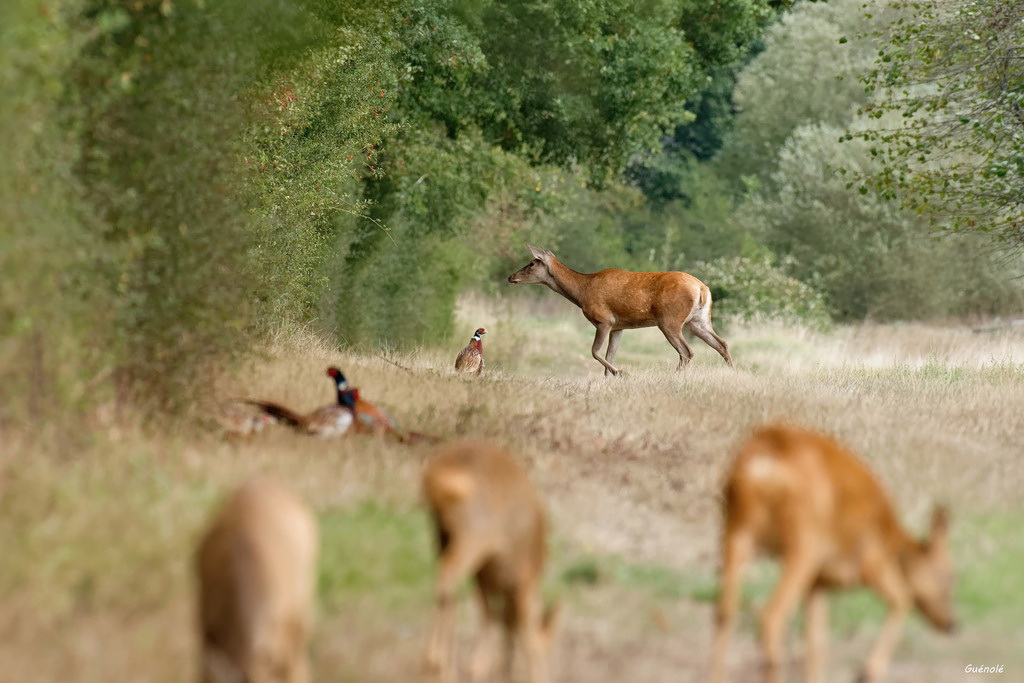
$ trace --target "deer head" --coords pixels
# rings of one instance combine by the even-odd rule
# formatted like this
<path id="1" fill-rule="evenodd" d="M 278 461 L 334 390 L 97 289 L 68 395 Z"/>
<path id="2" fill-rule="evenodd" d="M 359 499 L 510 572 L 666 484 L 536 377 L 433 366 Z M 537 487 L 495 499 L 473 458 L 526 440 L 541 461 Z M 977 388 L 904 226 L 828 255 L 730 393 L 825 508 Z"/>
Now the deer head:
<path id="1" fill-rule="evenodd" d="M 953 595 L 954 571 L 948 541 L 949 514 L 945 508 L 937 507 L 933 513 L 930 536 L 908 560 L 906 570 L 909 584 L 913 590 L 915 605 L 936 629 L 949 633 L 955 632 L 956 624 L 953 612 Z"/>
<path id="2" fill-rule="evenodd" d="M 534 257 L 532 261 L 518 271 L 509 276 L 508 280 L 509 284 L 550 284 L 552 277 L 550 271 L 550 265 L 555 258 L 552 251 L 528 245 L 529 249 Z"/>

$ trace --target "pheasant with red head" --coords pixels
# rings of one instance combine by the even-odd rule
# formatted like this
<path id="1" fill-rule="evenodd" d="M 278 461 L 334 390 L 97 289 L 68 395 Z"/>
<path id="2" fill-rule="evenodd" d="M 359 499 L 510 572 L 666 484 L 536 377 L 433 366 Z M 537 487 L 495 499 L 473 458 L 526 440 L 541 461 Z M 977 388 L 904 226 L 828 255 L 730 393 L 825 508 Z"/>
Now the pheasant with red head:
<path id="1" fill-rule="evenodd" d="M 468 373 L 480 374 L 484 367 L 484 358 L 482 342 L 482 337 L 487 331 L 483 328 L 478 328 L 465 348 L 461 350 L 456 359 L 455 366 L 456 371 Z"/>
<path id="2" fill-rule="evenodd" d="M 402 431 L 387 414 L 376 406 L 361 397 L 359 388 L 351 387 L 339 369 L 333 367 L 328 370 L 336 380 L 338 387 L 338 403 L 351 406 L 355 420 L 350 431 L 362 434 L 386 435 L 406 444 L 414 444 L 423 442 L 434 443 L 439 441 L 438 437 L 413 431 Z"/>
<path id="3" fill-rule="evenodd" d="M 340 370 L 335 367 L 330 367 L 327 372 L 337 381 L 338 404 L 351 405 L 355 421 L 353 425 L 353 431 L 357 433 L 394 433 L 395 429 L 389 417 L 381 410 L 361 397 L 359 389 L 351 386 Z"/>

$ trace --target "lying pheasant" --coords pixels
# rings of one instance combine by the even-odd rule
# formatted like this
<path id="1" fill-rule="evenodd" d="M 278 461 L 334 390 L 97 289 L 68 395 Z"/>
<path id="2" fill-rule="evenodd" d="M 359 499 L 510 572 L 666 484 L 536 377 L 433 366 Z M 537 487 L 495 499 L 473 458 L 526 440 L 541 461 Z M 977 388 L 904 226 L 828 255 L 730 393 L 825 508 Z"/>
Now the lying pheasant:
<path id="1" fill-rule="evenodd" d="M 235 405 L 227 404 L 222 406 L 213 416 L 223 428 L 227 437 L 244 439 L 263 430 L 266 425 L 272 424 L 276 421 L 272 416 L 262 411 L 256 414 Z"/>
<path id="2" fill-rule="evenodd" d="M 339 404 L 351 405 L 355 419 L 352 430 L 358 433 L 397 433 L 389 417 L 381 410 L 361 397 L 358 388 L 351 387 L 340 369 L 333 366 L 328 369 L 328 374 L 336 379 Z"/>
<path id="3" fill-rule="evenodd" d="M 482 341 L 482 337 L 487 331 L 483 328 L 478 328 L 465 348 L 461 350 L 456 359 L 455 366 L 456 371 L 470 373 L 480 374 L 484 367 L 484 361 Z"/>
<path id="4" fill-rule="evenodd" d="M 265 401 L 247 400 L 246 403 L 258 407 L 263 413 L 300 432 L 325 438 L 339 437 L 347 433 L 356 421 L 356 399 L 358 395 L 347 391 L 347 381 L 343 374 L 336 367 L 330 367 L 326 374 L 334 379 L 337 387 L 337 402 L 320 407 L 307 414 L 301 414 L 279 404 Z"/>

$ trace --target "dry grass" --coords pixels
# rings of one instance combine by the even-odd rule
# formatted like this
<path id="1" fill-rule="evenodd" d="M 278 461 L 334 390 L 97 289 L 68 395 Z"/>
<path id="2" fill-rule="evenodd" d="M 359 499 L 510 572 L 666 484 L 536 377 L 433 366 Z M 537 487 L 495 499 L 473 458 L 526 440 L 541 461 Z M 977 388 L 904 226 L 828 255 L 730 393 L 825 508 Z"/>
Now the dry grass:
<path id="1" fill-rule="evenodd" d="M 734 372 L 697 340 L 693 364 L 676 374 L 674 354 L 656 330 L 627 332 L 618 358 L 626 376 L 606 381 L 588 353 L 592 330 L 570 307 L 466 300 L 460 312 L 463 331 L 444 350 L 372 354 L 337 351 L 315 339 L 288 337 L 219 391 L 223 396 L 259 396 L 309 408 L 332 399 L 324 366 L 339 363 L 370 399 L 387 407 L 404 425 L 446 436 L 487 436 L 521 452 L 549 504 L 556 539 L 548 589 L 569 605 L 558 657 L 561 681 L 702 681 L 717 566 L 718 486 L 732 450 L 753 424 L 787 418 L 833 433 L 865 456 L 891 489 L 909 526 L 921 530 L 934 501 L 950 502 L 962 575 L 960 605 L 966 632 L 951 641 L 914 622 L 897 653 L 890 681 L 959 681 L 967 664 L 1004 663 L 1008 672 L 1024 670 L 1021 566 L 1024 548 L 1018 528 L 1024 477 L 1019 440 L 1024 433 L 1024 336 L 918 325 L 845 327 L 824 334 L 778 329 L 723 329 L 739 366 Z M 322 527 L 321 616 L 313 647 L 317 681 L 427 681 L 419 665 L 430 608 L 432 550 L 425 516 L 418 505 L 418 476 L 427 451 L 361 437 L 330 444 L 274 430 L 244 444 L 226 442 L 210 431 L 153 436 L 142 428 L 101 422 L 72 452 L 7 442 L 0 463 L 0 681 L 179 681 L 193 678 L 191 549 L 212 507 L 226 489 L 255 472 L 272 472 L 289 482 L 318 510 Z M 881 612 L 870 596 L 842 599 L 834 615 L 833 678 L 847 680 L 874 635 Z M 734 655 L 738 673 L 752 669 L 754 612 L 772 585 L 767 564 L 750 576 L 750 601 Z M 478 325 L 487 327 L 488 372 L 481 378 L 458 377 L 449 371 L 456 352 Z M 474 619 L 464 607 L 462 625 L 467 637 Z"/>

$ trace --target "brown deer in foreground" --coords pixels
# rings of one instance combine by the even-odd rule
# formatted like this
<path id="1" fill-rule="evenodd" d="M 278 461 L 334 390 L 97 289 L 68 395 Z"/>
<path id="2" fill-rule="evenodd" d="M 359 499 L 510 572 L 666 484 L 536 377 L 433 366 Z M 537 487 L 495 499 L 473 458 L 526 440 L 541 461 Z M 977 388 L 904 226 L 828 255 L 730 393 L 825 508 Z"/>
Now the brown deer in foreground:
<path id="1" fill-rule="evenodd" d="M 622 332 L 629 329 L 657 326 L 679 355 L 678 369 L 683 368 L 693 356 L 682 332 L 685 326 L 721 355 L 729 366 L 734 366 L 727 343 L 713 331 L 711 319 L 712 300 L 708 287 L 695 277 L 684 272 L 633 272 L 609 268 L 592 274 L 579 273 L 562 264 L 551 251 L 528 246 L 535 259 L 507 279 L 510 284 L 543 284 L 581 308 L 584 316 L 597 328 L 591 355 L 605 367 L 605 375 L 617 375 L 619 371 L 614 362 Z M 598 354 L 607 339 L 607 349 L 604 359 Z"/>
<path id="2" fill-rule="evenodd" d="M 538 495 L 518 461 L 505 451 L 487 443 L 455 442 L 442 447 L 426 466 L 423 482 L 425 497 L 439 537 L 440 565 L 436 588 L 437 612 L 427 652 L 428 665 L 441 673 L 442 680 L 453 681 L 456 677 L 454 646 L 455 591 L 461 580 L 475 575 L 478 601 L 483 615 L 483 624 L 471 668 L 475 680 L 492 672 L 497 646 L 493 641 L 505 632 L 505 676 L 511 675 L 513 639 L 518 640 L 525 654 L 531 683 L 548 682 L 547 653 L 555 628 L 556 610 L 544 610 L 539 590 L 546 556 L 546 521 Z"/>
<path id="3" fill-rule="evenodd" d="M 308 508 L 283 487 L 269 480 L 256 479 L 244 485 L 232 495 L 214 519 L 199 546 L 196 565 L 199 587 L 199 622 L 202 652 L 199 679 L 201 683 L 308 683 L 307 642 L 314 599 L 317 544 L 316 523 Z"/>
<path id="4" fill-rule="evenodd" d="M 805 614 L 807 643 L 806 680 L 822 681 L 827 630 L 826 591 L 861 584 L 877 592 L 888 605 L 888 615 L 858 680 L 874 682 L 882 678 L 906 616 L 914 606 L 938 629 L 949 633 L 956 629 L 952 609 L 953 568 L 947 541 L 948 515 L 942 507 L 935 510 L 929 539 L 919 542 L 903 530 L 882 486 L 859 459 L 830 438 L 789 426 L 762 427 L 743 445 L 727 479 L 724 504 L 723 576 L 717 611 L 711 681 L 724 682 L 726 650 L 738 606 L 742 567 L 761 549 L 781 558 L 781 578 L 763 612 L 761 635 L 766 681 L 778 681 L 785 626 L 798 601 L 806 595 Z"/>

